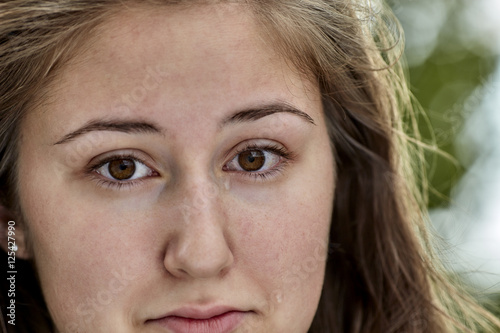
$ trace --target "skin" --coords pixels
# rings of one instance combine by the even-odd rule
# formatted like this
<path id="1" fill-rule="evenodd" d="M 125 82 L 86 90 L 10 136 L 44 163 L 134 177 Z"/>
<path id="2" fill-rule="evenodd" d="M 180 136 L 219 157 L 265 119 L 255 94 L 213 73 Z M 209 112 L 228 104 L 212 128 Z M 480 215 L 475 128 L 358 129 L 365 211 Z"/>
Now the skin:
<path id="1" fill-rule="evenodd" d="M 324 120 L 318 87 L 289 66 L 264 40 L 249 10 L 239 5 L 219 5 L 188 8 L 138 9 L 123 12 L 106 22 L 97 38 L 68 64 L 51 88 L 50 102 L 27 115 L 22 124 L 19 163 L 19 197 L 44 295 L 58 330 L 64 332 L 170 332 L 151 320 L 184 307 L 204 309 L 222 305 L 245 311 L 244 319 L 234 332 L 307 332 L 314 316 L 322 288 L 333 197 L 334 173 L 332 152 Z M 118 154 L 132 155 L 144 161 L 136 180 L 120 181 L 105 178 L 106 165 L 95 170 L 90 167 L 104 158 Z M 266 151 L 266 160 L 271 161 L 265 177 L 238 169 L 238 152 L 249 147 L 277 147 L 291 154 L 288 159 Z M 91 121 L 97 120 L 145 122 L 156 127 L 160 132 L 91 131 L 62 142 L 65 136 Z M 279 112 L 254 120 L 223 122 L 239 111 L 284 102 L 310 116 L 315 124 L 296 114 Z"/>

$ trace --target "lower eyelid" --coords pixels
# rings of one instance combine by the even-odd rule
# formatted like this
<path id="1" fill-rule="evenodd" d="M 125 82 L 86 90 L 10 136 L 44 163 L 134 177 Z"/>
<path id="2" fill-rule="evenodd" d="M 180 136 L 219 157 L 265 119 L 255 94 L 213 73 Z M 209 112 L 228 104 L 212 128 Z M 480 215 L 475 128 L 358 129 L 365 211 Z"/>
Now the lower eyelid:
<path id="1" fill-rule="evenodd" d="M 155 177 L 160 175 L 157 170 L 151 167 L 141 159 L 135 156 L 127 155 L 117 155 L 115 156 L 111 156 L 89 167 L 87 173 L 91 175 L 97 174 L 101 183 L 109 183 L 108 186 L 114 184 L 120 184 L 120 186 L 132 184 L 134 182 L 141 181 L 149 177 Z M 109 163 L 113 161 L 119 159 L 128 159 L 133 161 L 137 164 L 140 164 L 144 167 L 148 169 L 147 174 L 138 178 L 132 179 L 127 179 L 123 180 L 115 179 L 110 175 L 109 177 L 98 170 L 104 167 L 107 167 Z M 138 171 L 136 167 L 136 172 Z"/>
<path id="2" fill-rule="evenodd" d="M 237 171 L 239 172 L 243 175 L 247 177 L 251 177 L 255 180 L 265 180 L 269 178 L 271 178 L 280 174 L 285 171 L 286 166 L 289 161 L 287 160 L 282 160 L 278 165 L 272 169 L 261 172 L 243 172 Z"/>
<path id="3" fill-rule="evenodd" d="M 225 169 L 225 171 L 238 174 L 244 177 L 251 177 L 254 181 L 264 180 L 272 177 L 284 171 L 287 166 L 289 162 L 293 161 L 295 155 L 290 152 L 284 151 L 276 151 L 276 149 L 272 149 L 258 148 L 250 147 L 252 148 L 242 150 L 236 154 L 230 162 L 234 161 L 238 156 L 238 155 L 247 150 L 253 150 L 251 149 L 260 150 L 264 150 L 275 155 L 279 157 L 279 161 L 267 170 L 259 171 L 232 170 Z M 228 162 L 225 166 L 230 163 Z"/>

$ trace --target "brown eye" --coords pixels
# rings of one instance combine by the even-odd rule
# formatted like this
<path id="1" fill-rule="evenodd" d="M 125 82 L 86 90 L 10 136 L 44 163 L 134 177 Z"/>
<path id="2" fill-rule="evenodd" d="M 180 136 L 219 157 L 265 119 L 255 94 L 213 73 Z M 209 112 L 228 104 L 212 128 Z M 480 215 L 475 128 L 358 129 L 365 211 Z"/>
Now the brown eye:
<path id="1" fill-rule="evenodd" d="M 92 168 L 93 171 L 108 179 L 110 183 L 132 183 L 136 180 L 159 176 L 157 172 L 139 160 L 133 157 L 123 156 L 111 156 L 107 161 L 103 162 L 97 166 Z"/>
<path id="2" fill-rule="evenodd" d="M 281 170 L 289 159 L 289 155 L 287 151 L 278 146 L 272 145 L 264 145 L 266 146 L 259 147 L 259 146 L 246 148 L 237 152 L 232 159 L 223 166 L 223 171 L 242 173 L 254 177 L 258 177 L 263 179 L 275 172 Z"/>
<path id="3" fill-rule="evenodd" d="M 108 169 L 109 175 L 118 180 L 125 180 L 131 178 L 134 174 L 136 170 L 135 161 L 128 159 L 117 159 L 109 162 Z"/>
<path id="4" fill-rule="evenodd" d="M 266 159 L 263 151 L 259 150 L 249 150 L 243 152 L 239 154 L 238 158 L 238 162 L 241 168 L 246 171 L 257 171 L 261 169 L 265 164 Z"/>

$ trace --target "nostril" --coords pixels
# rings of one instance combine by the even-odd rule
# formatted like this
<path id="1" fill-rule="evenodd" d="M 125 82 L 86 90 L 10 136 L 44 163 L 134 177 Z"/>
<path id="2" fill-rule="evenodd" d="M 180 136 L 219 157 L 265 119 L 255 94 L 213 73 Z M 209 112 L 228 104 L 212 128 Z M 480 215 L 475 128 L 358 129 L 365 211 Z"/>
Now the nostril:
<path id="1" fill-rule="evenodd" d="M 170 243 L 165 253 L 164 262 L 165 269 L 172 275 L 178 278 L 184 278 L 188 277 L 195 278 L 207 278 L 220 276 L 226 273 L 235 260 L 223 234 L 219 228 L 214 227 L 212 232 L 192 233 L 188 235 L 183 235 L 176 240 Z"/>

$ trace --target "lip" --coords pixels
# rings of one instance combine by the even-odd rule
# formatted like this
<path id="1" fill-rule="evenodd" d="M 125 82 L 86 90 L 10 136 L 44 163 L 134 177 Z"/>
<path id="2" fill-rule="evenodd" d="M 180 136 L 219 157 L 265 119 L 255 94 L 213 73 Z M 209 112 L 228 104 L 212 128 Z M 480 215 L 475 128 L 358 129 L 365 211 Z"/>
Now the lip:
<path id="1" fill-rule="evenodd" d="M 169 313 L 162 317 L 147 321 L 162 326 L 175 333 L 195 332 L 198 333 L 229 333 L 239 326 L 248 312 L 229 307 L 222 307 L 213 307 L 208 309 L 190 308 L 182 308 Z"/>

